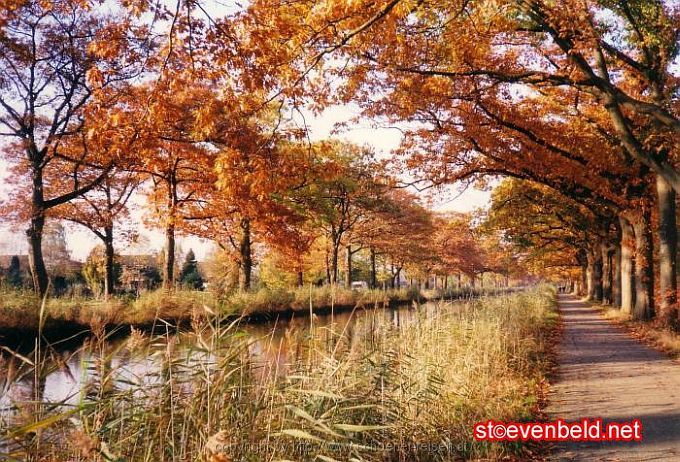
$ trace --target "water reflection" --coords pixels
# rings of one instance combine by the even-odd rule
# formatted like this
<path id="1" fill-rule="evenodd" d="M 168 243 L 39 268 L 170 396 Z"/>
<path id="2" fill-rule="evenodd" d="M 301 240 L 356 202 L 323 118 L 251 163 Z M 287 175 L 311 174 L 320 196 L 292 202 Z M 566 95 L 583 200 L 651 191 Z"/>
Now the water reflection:
<path id="1" fill-rule="evenodd" d="M 212 353 L 220 345 L 214 345 L 216 335 L 198 337 L 193 333 L 176 333 L 152 337 L 133 332 L 130 337 L 103 341 L 91 339 L 75 350 L 53 351 L 47 352 L 41 370 L 36 371 L 31 365 L 32 358 L 7 355 L 0 359 L 0 424 L 11 425 L 18 415 L 25 414 L 29 403 L 55 403 L 74 406 L 88 399 L 101 398 L 114 390 L 151 390 L 170 373 L 189 374 L 197 368 L 221 367 Z M 310 317 L 302 316 L 260 324 L 247 324 L 235 326 L 231 331 L 239 334 L 224 336 L 224 342 L 243 341 L 244 352 L 253 368 L 255 379 L 259 380 L 286 375 L 293 363 L 306 355 L 313 346 L 311 342 L 325 342 L 337 349 L 350 349 L 359 342 L 374 342 L 382 329 L 403 329 L 442 309 L 455 310 L 459 302 L 421 304 L 418 308 L 410 307 L 361 310 Z"/>

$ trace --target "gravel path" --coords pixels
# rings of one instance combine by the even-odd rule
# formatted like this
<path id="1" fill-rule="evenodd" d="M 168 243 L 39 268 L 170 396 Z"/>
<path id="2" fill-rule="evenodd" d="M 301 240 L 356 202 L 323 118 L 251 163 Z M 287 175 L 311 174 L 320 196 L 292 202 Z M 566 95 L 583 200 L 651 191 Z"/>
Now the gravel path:
<path id="1" fill-rule="evenodd" d="M 568 443 L 559 445 L 553 455 L 553 460 L 586 461 L 680 461 L 680 364 L 629 337 L 624 330 L 601 317 L 598 311 L 572 296 L 560 295 L 559 306 L 563 318 L 564 332 L 558 351 L 559 366 L 557 379 L 551 391 L 548 413 L 552 418 L 563 418 L 569 421 L 600 417 L 606 421 L 626 421 L 639 418 L 643 425 L 643 443 Z"/>

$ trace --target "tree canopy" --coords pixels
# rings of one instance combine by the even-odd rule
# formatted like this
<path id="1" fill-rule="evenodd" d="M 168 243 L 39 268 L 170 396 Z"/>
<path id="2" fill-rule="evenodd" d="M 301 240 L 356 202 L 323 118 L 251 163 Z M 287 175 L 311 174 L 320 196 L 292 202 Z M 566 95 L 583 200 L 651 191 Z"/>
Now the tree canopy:
<path id="1" fill-rule="evenodd" d="M 165 233 L 163 283 L 169 291 L 182 276 L 175 273 L 176 235 L 193 235 L 215 241 L 237 276 L 239 290 L 250 290 L 259 261 L 284 262 L 299 285 L 323 267 L 326 282 L 351 284 L 358 264 L 370 266 L 370 285 L 377 286 L 381 264 L 393 284 L 399 284 L 404 272 L 426 277 L 462 273 L 472 280 L 488 272 L 507 275 L 519 264 L 538 272 L 554 267 L 568 284 L 577 281 L 591 297 L 616 304 L 640 318 L 660 317 L 670 324 L 677 318 L 675 194 L 680 188 L 678 171 L 680 8 L 668 1 L 420 0 L 343 1 L 257 0 L 222 10 L 208 1 L 179 2 L 174 6 L 144 1 L 105 3 L 87 0 L 61 0 L 52 2 L 7 2 L 0 16 L 0 126 L 13 194 L 2 206 L 4 218 L 26 224 L 33 288 L 43 296 L 49 284 L 43 237 L 46 221 L 68 220 L 88 228 L 105 244 L 107 287 L 113 288 L 114 235 L 135 230 L 127 199 L 143 195 L 145 223 Z M 398 150 L 384 154 L 334 138 L 313 141 L 304 117 L 339 105 L 357 105 L 364 121 L 398 128 L 404 136 Z M 502 178 L 489 210 L 482 217 L 434 213 L 416 192 Z"/>

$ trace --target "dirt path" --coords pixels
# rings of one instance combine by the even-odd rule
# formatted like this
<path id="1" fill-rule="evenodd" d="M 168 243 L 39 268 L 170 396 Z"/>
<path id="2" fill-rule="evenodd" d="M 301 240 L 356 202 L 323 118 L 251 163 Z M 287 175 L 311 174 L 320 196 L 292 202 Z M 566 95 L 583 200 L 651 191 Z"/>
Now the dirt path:
<path id="1" fill-rule="evenodd" d="M 551 393 L 548 411 L 551 418 L 563 418 L 567 420 L 579 420 L 585 417 L 602 417 L 605 421 L 625 421 L 639 418 L 643 425 L 643 443 L 571 443 L 559 446 L 553 456 L 553 460 L 604 461 L 680 461 L 680 365 L 628 336 L 623 330 L 601 317 L 598 311 L 570 296 L 562 295 L 558 300 L 564 323 L 564 334 L 558 350 L 559 371 Z"/>

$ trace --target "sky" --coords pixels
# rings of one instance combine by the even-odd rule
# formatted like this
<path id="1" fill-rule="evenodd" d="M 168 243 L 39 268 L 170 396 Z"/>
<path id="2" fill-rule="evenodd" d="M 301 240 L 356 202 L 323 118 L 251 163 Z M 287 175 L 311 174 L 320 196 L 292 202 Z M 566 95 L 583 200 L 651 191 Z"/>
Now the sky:
<path id="1" fill-rule="evenodd" d="M 325 139 L 330 136 L 373 147 L 378 155 L 385 156 L 398 146 L 401 140 L 401 132 L 395 128 L 375 128 L 367 121 L 358 123 L 344 130 L 339 134 L 332 134 L 335 124 L 349 121 L 357 115 L 358 111 L 354 106 L 330 107 L 318 117 L 305 113 L 305 119 L 310 131 L 311 140 Z M 443 194 L 434 201 L 433 208 L 438 211 L 453 211 L 468 212 L 484 206 L 489 202 L 490 192 L 470 188 L 462 193 L 455 191 Z M 84 261 L 89 253 L 99 242 L 92 232 L 79 225 L 67 225 L 67 244 L 73 259 Z M 22 228 L 9 230 L 7 226 L 2 226 L 2 217 L 0 217 L 0 254 L 26 254 L 26 242 Z M 194 237 L 180 237 L 179 242 L 180 249 L 185 252 L 191 248 L 196 253 L 197 259 L 202 260 L 213 250 L 212 244 Z M 148 239 L 148 247 L 153 251 L 161 250 L 163 246 L 163 234 L 158 230 L 145 228 L 140 225 L 138 232 Z M 0 201 L 7 200 L 7 164 L 0 158 Z M 139 251 L 146 251 L 150 249 L 120 248 L 117 250 L 124 254 Z M 141 210 L 136 218 L 141 220 Z M 142 198 L 137 198 L 138 203 L 142 204 Z"/>

